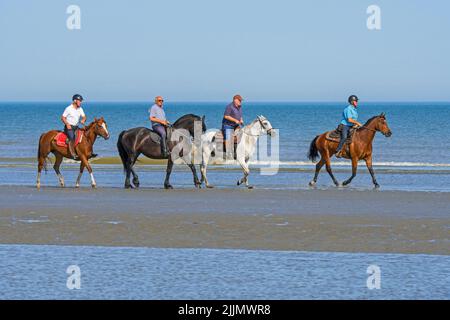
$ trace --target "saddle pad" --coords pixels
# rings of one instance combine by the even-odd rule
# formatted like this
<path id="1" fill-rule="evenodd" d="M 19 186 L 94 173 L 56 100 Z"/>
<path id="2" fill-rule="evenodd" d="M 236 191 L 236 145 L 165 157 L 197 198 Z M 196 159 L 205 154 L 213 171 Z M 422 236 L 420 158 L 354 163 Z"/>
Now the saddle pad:
<path id="1" fill-rule="evenodd" d="M 150 136 L 151 140 L 155 143 L 160 144 L 161 140 L 161 136 L 157 133 L 150 129 L 151 133 L 150 131 Z"/>
<path id="2" fill-rule="evenodd" d="M 57 146 L 64 147 L 68 147 L 67 142 L 68 138 L 66 134 L 63 132 L 61 132 L 57 134 L 54 139 L 56 142 Z M 84 135 L 82 130 L 77 130 L 75 142 L 75 146 L 82 142 L 83 136 Z"/>
<path id="3" fill-rule="evenodd" d="M 224 142 L 224 137 L 222 132 L 221 130 L 217 132 L 214 137 L 213 140 L 214 141 L 218 144 L 223 144 Z M 234 144 L 238 144 L 240 140 L 240 135 L 237 135 L 240 129 L 236 129 L 238 130 L 235 130 L 233 135 L 234 139 Z"/>
<path id="4" fill-rule="evenodd" d="M 340 133 L 341 131 L 339 127 L 334 130 L 330 131 L 327 132 L 325 136 L 326 140 L 327 140 L 339 143 L 340 141 Z M 346 143 L 350 144 L 352 142 L 354 131 L 355 133 L 355 129 L 351 128 L 353 129 L 350 129 L 349 134 L 347 138 Z"/>

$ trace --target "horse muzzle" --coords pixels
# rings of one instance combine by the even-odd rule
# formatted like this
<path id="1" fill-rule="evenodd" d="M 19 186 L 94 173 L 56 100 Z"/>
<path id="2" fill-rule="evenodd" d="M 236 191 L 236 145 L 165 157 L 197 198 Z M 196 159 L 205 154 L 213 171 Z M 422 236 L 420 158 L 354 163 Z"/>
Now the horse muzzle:
<path id="1" fill-rule="evenodd" d="M 391 137 L 392 135 L 392 131 L 389 131 L 383 134 L 385 135 L 383 136 L 387 137 Z"/>
<path id="2" fill-rule="evenodd" d="M 272 137 L 275 136 L 275 131 L 273 129 L 269 129 L 268 131 L 267 129 L 267 134 Z"/>

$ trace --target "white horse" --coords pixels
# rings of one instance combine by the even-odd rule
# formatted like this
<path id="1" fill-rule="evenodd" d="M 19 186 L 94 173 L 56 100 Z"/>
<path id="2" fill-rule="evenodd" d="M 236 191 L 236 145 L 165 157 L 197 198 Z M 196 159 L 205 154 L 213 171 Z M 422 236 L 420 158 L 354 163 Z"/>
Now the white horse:
<path id="1" fill-rule="evenodd" d="M 255 152 L 258 139 L 264 132 L 271 136 L 275 133 L 270 122 L 263 116 L 258 116 L 253 122 L 239 130 L 235 131 L 239 141 L 236 150 L 237 155 L 236 159 L 242 168 L 245 176 L 237 182 L 238 187 L 244 182 L 248 189 L 253 187 L 248 184 L 248 177 L 250 172 L 248 162 L 251 157 Z M 202 135 L 202 163 L 200 167 L 202 176 L 201 183 L 205 182 L 206 188 L 212 188 L 213 186 L 209 184 L 206 173 L 208 164 L 211 156 L 214 153 L 219 149 L 217 144 L 214 138 L 219 130 L 210 131 Z"/>

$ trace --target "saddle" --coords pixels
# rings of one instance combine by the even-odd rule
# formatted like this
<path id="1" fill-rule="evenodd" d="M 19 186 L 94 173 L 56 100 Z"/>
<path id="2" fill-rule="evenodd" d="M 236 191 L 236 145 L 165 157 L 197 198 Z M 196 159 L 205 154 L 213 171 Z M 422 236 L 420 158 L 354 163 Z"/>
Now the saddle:
<path id="1" fill-rule="evenodd" d="M 334 130 L 328 131 L 325 136 L 326 139 L 330 141 L 339 143 L 340 141 L 341 134 L 342 130 L 342 124 L 341 124 Z M 351 128 L 348 135 L 347 139 L 345 143 L 347 144 L 351 144 L 353 140 L 353 138 L 354 132 L 358 129 L 352 128 Z"/>
<path id="2" fill-rule="evenodd" d="M 161 136 L 151 128 L 148 128 L 148 129 L 150 132 L 150 137 L 153 142 L 159 144 L 161 143 Z M 169 141 L 172 132 L 172 128 L 171 127 L 167 127 L 166 130 L 166 140 Z"/>
<path id="3" fill-rule="evenodd" d="M 56 141 L 57 146 L 62 147 L 68 147 L 68 144 L 69 140 L 67 136 L 64 132 L 60 132 L 55 136 L 54 140 Z M 77 130 L 76 133 L 76 137 L 74 146 L 76 146 L 83 141 L 84 131 L 82 130 Z"/>
<path id="4" fill-rule="evenodd" d="M 223 133 L 220 129 L 215 135 L 212 140 L 212 141 L 216 143 L 216 145 L 223 145 L 223 150 L 222 148 L 224 155 L 226 152 L 226 142 L 224 139 Z M 234 143 L 233 153 L 234 157 L 235 160 L 237 155 L 236 151 L 237 147 L 241 139 L 242 135 L 238 134 L 241 129 L 242 128 L 237 128 L 239 129 L 234 130 L 232 134 L 232 138 Z"/>

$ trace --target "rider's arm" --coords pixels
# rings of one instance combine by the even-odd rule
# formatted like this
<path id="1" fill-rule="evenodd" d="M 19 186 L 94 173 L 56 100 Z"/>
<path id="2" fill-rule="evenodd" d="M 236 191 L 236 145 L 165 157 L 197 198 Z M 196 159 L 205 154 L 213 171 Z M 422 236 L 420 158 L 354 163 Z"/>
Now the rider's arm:
<path id="1" fill-rule="evenodd" d="M 230 116 L 226 115 L 225 114 L 224 119 L 228 120 L 237 124 L 238 124 L 242 123 L 238 120 Z"/>
<path id="2" fill-rule="evenodd" d="M 358 122 L 358 121 L 351 118 L 347 118 L 349 119 L 347 121 L 358 126 L 362 126 L 362 124 Z"/>
<path id="3" fill-rule="evenodd" d="M 68 130 L 69 129 L 70 131 L 71 127 L 71 126 L 67 121 L 66 117 L 62 116 L 61 119 L 63 123 L 64 123 Z"/>
<path id="4" fill-rule="evenodd" d="M 159 119 L 155 117 L 151 116 L 150 119 L 152 122 L 156 122 L 162 124 L 162 125 L 166 125 L 170 122 L 163 120 Z"/>
<path id="5" fill-rule="evenodd" d="M 85 117 L 84 115 L 81 120 L 81 123 L 84 125 L 87 119 L 86 115 Z"/>

